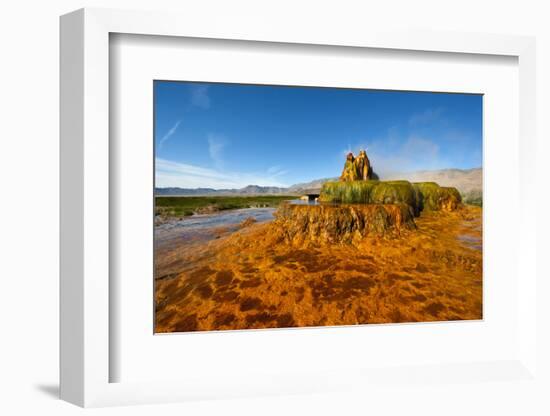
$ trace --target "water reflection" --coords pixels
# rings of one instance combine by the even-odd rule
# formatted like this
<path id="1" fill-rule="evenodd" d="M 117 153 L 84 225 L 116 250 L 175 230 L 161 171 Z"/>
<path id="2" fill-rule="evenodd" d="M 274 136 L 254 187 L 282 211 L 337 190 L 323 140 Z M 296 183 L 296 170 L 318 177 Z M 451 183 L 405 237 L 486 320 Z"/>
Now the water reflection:
<path id="1" fill-rule="evenodd" d="M 273 214 L 276 208 L 247 208 L 245 209 L 239 209 L 223 211 L 211 214 L 197 214 L 177 220 L 161 224 L 155 227 L 155 242 L 160 245 L 172 242 L 175 240 L 193 242 L 201 241 L 202 242 L 208 241 L 239 229 L 243 221 L 249 218 L 253 218 L 259 223 L 267 222 L 274 219 Z"/>
<path id="2" fill-rule="evenodd" d="M 476 250 L 482 250 L 482 240 L 480 236 L 474 236 L 466 234 L 465 234 L 457 236 L 458 240 L 466 244 L 467 246 Z"/>
<path id="3" fill-rule="evenodd" d="M 288 202 L 293 205 L 317 205 L 321 204 L 317 201 L 315 200 L 309 200 L 296 199 L 288 201 Z"/>

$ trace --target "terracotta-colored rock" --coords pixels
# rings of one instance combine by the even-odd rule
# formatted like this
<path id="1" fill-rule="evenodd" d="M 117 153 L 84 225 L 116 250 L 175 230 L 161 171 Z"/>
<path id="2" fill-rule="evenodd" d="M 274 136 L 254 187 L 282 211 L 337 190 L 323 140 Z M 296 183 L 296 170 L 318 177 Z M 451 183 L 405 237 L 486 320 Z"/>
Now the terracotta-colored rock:
<path id="1" fill-rule="evenodd" d="M 360 180 L 369 180 L 373 178 L 373 170 L 365 150 L 361 150 L 356 158 L 351 152 L 347 154 L 346 160 L 342 174 L 340 177 L 340 181 L 346 182 Z"/>
<path id="2" fill-rule="evenodd" d="M 372 179 L 372 168 L 369 160 L 365 150 L 360 150 L 359 155 L 355 159 L 354 163 L 356 168 L 357 174 L 359 180 L 368 180 Z"/>
<path id="3" fill-rule="evenodd" d="M 288 242 L 300 244 L 337 243 L 359 243 L 367 236 L 384 236 L 399 235 L 402 230 L 415 229 L 414 214 L 408 205 L 404 204 L 344 204 L 334 205 L 330 204 L 306 205 L 282 204 L 275 213 L 276 219 L 274 224 L 283 235 L 284 239 Z"/>

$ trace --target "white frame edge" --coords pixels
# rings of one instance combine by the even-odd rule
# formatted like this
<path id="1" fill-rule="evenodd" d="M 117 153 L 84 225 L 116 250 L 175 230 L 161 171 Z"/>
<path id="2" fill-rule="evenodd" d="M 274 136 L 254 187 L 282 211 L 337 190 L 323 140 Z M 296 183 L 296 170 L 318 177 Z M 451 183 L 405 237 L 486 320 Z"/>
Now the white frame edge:
<path id="1" fill-rule="evenodd" d="M 155 383 L 139 384 L 109 383 L 109 85 L 109 34 L 114 33 L 209 38 L 323 45 L 516 56 L 519 60 L 520 82 L 520 117 L 521 213 L 521 240 L 536 241 L 536 218 L 528 207 L 534 205 L 534 178 L 536 154 L 536 84 L 535 39 L 531 37 L 481 34 L 390 31 L 355 28 L 334 32 L 327 28 L 304 31 L 298 27 L 286 26 L 282 31 L 276 22 L 254 18 L 245 25 L 233 25 L 230 20 L 210 16 L 217 21 L 207 27 L 193 16 L 168 13 L 98 9 L 81 9 L 60 18 L 60 176 L 60 395 L 62 399 L 80 406 L 98 406 L 176 401 L 208 397 L 208 393 L 198 394 L 185 383 Z M 536 368 L 536 253 L 522 253 L 518 264 L 529 283 L 528 289 L 518 292 L 520 319 L 520 364 L 534 376 Z"/>
<path id="2" fill-rule="evenodd" d="M 84 120 L 83 107 L 81 101 L 83 97 L 84 65 L 83 53 L 84 49 L 84 15 L 79 11 L 62 18 L 60 30 L 60 154 L 60 397 L 75 404 L 84 404 L 84 370 L 82 366 L 84 362 L 84 343 L 83 333 L 84 311 L 82 307 L 84 301 L 83 278 L 83 224 L 83 133 L 82 129 Z"/>

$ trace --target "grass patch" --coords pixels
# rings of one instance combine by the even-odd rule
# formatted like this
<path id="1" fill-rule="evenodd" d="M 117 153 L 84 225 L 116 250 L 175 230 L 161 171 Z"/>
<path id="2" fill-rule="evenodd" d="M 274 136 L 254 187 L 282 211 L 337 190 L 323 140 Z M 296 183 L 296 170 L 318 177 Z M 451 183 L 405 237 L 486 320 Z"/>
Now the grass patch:
<path id="1" fill-rule="evenodd" d="M 155 214 L 158 215 L 174 217 L 180 217 L 192 215 L 196 213 L 211 213 L 223 210 L 262 207 L 277 207 L 281 202 L 296 198 L 296 196 L 213 196 L 209 197 L 205 196 L 178 196 L 170 197 L 164 196 L 155 198 Z"/>

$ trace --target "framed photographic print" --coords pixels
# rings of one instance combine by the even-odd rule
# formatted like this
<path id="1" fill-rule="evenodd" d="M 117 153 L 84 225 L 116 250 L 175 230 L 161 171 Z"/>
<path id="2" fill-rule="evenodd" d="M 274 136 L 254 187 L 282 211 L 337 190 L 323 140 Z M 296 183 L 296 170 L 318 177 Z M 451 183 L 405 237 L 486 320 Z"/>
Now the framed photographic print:
<path id="1" fill-rule="evenodd" d="M 155 332 L 249 329 L 482 319 L 482 94 L 413 92 L 170 81 L 154 81 L 155 130 Z"/>
<path id="2" fill-rule="evenodd" d="M 298 28 L 243 20 L 237 33 L 231 21 L 210 26 L 187 15 L 86 9 L 61 17 L 61 397 L 82 407 L 333 391 L 381 391 L 389 384 L 397 390 L 413 383 L 471 383 L 533 380 L 535 372 L 536 320 L 535 217 L 526 214 L 531 200 L 535 109 L 534 42 L 531 38 L 494 35 L 379 31 L 374 28 L 358 33 L 317 28 L 306 34 Z"/>

